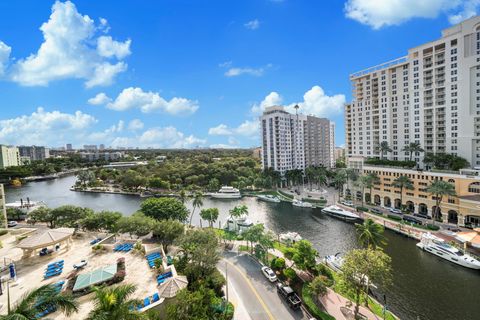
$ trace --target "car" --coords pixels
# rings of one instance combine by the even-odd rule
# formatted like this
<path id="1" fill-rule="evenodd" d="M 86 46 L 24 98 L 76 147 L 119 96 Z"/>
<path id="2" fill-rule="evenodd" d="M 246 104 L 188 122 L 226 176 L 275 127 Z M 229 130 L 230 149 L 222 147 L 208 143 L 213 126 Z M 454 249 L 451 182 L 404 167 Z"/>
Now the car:
<path id="1" fill-rule="evenodd" d="M 272 269 L 266 266 L 265 266 L 261 268 L 262 272 L 267 279 L 271 282 L 273 282 L 277 281 L 277 277 L 275 273 L 274 273 Z"/>
<path id="2" fill-rule="evenodd" d="M 377 214 L 382 215 L 383 213 L 380 209 L 376 208 L 372 208 L 370 211 L 375 214 Z"/>
<path id="3" fill-rule="evenodd" d="M 17 221 L 8 221 L 8 224 L 7 224 L 9 228 L 14 227 L 16 227 L 18 225 Z"/>
<path id="4" fill-rule="evenodd" d="M 414 213 L 413 216 L 425 219 L 431 219 L 431 217 L 427 215 L 418 213 Z"/>
<path id="5" fill-rule="evenodd" d="M 346 206 L 353 207 L 354 207 L 354 206 L 353 202 L 349 201 L 345 201 L 347 200 L 343 201 L 340 203 Z"/>
<path id="6" fill-rule="evenodd" d="M 397 214 L 402 214 L 402 211 L 399 209 L 394 208 L 390 208 L 389 211 L 390 213 Z"/>

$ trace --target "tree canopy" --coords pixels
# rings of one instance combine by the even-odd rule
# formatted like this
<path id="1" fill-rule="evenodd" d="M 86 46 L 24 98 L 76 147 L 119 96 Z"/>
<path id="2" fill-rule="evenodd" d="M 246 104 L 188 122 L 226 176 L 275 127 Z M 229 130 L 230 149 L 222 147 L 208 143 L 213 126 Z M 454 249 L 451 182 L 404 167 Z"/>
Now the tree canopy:
<path id="1" fill-rule="evenodd" d="M 141 203 L 141 210 L 145 215 L 153 218 L 158 220 L 173 219 L 183 222 L 187 221 L 188 215 L 189 217 L 189 212 L 185 205 L 177 199 L 164 197 L 162 198 L 150 198 L 146 200 Z"/>

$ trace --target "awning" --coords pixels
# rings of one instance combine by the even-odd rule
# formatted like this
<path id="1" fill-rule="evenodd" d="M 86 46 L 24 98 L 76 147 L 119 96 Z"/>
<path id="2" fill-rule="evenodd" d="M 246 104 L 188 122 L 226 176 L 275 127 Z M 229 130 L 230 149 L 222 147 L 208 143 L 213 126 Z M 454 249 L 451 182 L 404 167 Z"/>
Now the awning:
<path id="1" fill-rule="evenodd" d="M 74 286 L 73 291 L 78 291 L 96 284 L 102 283 L 111 279 L 112 279 L 117 271 L 117 264 L 112 264 L 114 265 L 109 265 L 99 269 L 93 271 L 88 273 L 78 275 Z"/>
<path id="2" fill-rule="evenodd" d="M 37 233 L 21 241 L 17 246 L 22 249 L 28 249 L 32 250 L 42 248 L 49 246 L 54 245 L 63 241 L 67 239 L 72 236 L 74 232 L 74 228 L 59 228 L 55 229 L 51 229 L 41 232 Z"/>
<path id="3" fill-rule="evenodd" d="M 176 296 L 178 292 L 179 291 L 187 287 L 188 283 L 188 281 L 185 276 L 176 276 L 178 277 L 173 277 L 169 278 L 163 283 L 161 285 L 158 291 L 159 295 L 162 297 L 167 298 L 171 298 Z"/>

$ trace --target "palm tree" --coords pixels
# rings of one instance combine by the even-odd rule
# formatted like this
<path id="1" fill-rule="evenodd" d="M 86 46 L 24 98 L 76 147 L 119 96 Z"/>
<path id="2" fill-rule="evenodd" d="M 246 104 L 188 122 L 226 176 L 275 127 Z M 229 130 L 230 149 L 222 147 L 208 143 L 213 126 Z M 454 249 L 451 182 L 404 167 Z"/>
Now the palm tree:
<path id="1" fill-rule="evenodd" d="M 343 194 L 343 187 L 344 185 L 347 181 L 347 176 L 346 171 L 342 169 L 343 170 L 337 170 L 334 177 L 334 183 L 337 188 L 338 188 L 339 192 L 339 197 L 342 192 Z"/>
<path id="2" fill-rule="evenodd" d="M 361 244 L 366 248 L 371 247 L 375 249 L 378 245 L 385 243 L 385 238 L 383 234 L 385 228 L 381 225 L 376 223 L 371 219 L 366 219 L 363 224 L 355 224 L 358 239 Z"/>
<path id="3" fill-rule="evenodd" d="M 45 285 L 27 293 L 11 308 L 10 303 L 9 290 L 7 286 L 8 304 L 7 309 L 8 307 L 7 315 L 0 316 L 0 319 L 5 320 L 30 320 L 37 319 L 38 314 L 48 309 L 60 310 L 63 313 L 68 317 L 78 311 L 78 305 L 71 295 L 62 294 L 55 289 L 53 285 Z"/>
<path id="4" fill-rule="evenodd" d="M 312 188 L 312 181 L 315 179 L 316 175 L 316 169 L 314 166 L 310 166 L 305 169 L 305 175 L 307 179 L 310 191 Z"/>
<path id="5" fill-rule="evenodd" d="M 413 182 L 408 176 L 402 175 L 398 177 L 393 181 L 393 186 L 400 189 L 400 208 L 402 208 L 403 204 L 403 192 L 405 189 L 410 190 L 414 190 L 414 187 Z"/>
<path id="6" fill-rule="evenodd" d="M 433 218 L 433 224 L 435 223 L 435 219 L 437 219 L 440 211 L 440 207 L 444 196 L 456 196 L 455 187 L 454 185 L 448 182 L 441 180 L 434 180 L 427 188 L 427 192 L 435 198 L 435 212 L 432 212 Z"/>
<path id="7" fill-rule="evenodd" d="M 378 150 L 379 150 L 381 154 L 381 158 L 383 161 L 384 157 L 384 154 L 391 152 L 392 152 L 392 150 L 389 146 L 387 141 L 382 141 L 378 146 Z"/>
<path id="8" fill-rule="evenodd" d="M 315 177 L 318 187 L 320 187 L 320 185 L 327 185 L 327 179 L 328 173 L 326 168 L 322 166 L 318 166 L 320 167 L 316 167 L 315 173 Z"/>
<path id="9" fill-rule="evenodd" d="M 207 208 L 209 209 L 204 209 L 200 211 L 200 215 L 202 219 L 207 220 L 209 223 L 210 228 L 214 227 L 213 226 L 213 223 L 217 220 L 219 215 L 219 211 L 218 208 Z"/>
<path id="10" fill-rule="evenodd" d="M 121 285 L 116 287 L 94 287 L 93 290 L 95 294 L 94 301 L 94 308 L 90 312 L 86 320 L 95 320 L 99 319 L 104 320 L 129 319 L 129 320 L 146 319 L 145 315 L 136 311 L 136 306 L 140 305 L 141 301 L 137 299 L 128 299 L 135 292 L 136 288 L 134 285 L 129 284 L 125 285 Z"/>
<path id="11" fill-rule="evenodd" d="M 235 218 L 239 218 L 245 215 L 248 215 L 248 207 L 245 205 L 239 205 L 241 206 L 237 206 L 230 210 L 230 213 L 231 217 Z"/>
<path id="12" fill-rule="evenodd" d="M 201 208 L 199 207 L 203 206 L 203 193 L 201 192 L 195 192 L 192 203 L 193 209 L 192 207 L 192 211 L 190 217 L 189 225 L 191 226 L 194 213 L 196 208 Z"/>
<path id="13" fill-rule="evenodd" d="M 364 176 L 360 176 L 358 180 L 356 182 L 356 186 L 361 189 L 362 199 L 362 208 L 364 205 L 364 200 L 365 188 L 369 187 L 371 180 L 368 175 L 362 175 Z"/>
<path id="14" fill-rule="evenodd" d="M 424 152 L 424 150 L 421 146 L 419 142 L 411 142 L 402 149 L 402 151 L 410 153 L 409 154 L 409 161 L 412 161 L 413 153 L 418 152 Z"/>
<path id="15" fill-rule="evenodd" d="M 181 203 L 184 204 L 186 203 L 187 199 L 186 191 L 183 189 L 181 189 L 179 193 L 178 197 Z"/>
<path id="16" fill-rule="evenodd" d="M 367 185 L 366 185 L 370 190 L 370 203 L 373 203 L 373 199 L 372 190 L 375 184 L 379 183 L 380 182 L 380 178 L 379 177 L 376 173 L 372 172 L 370 173 L 368 173 L 367 176 L 368 178 L 366 179 Z"/>

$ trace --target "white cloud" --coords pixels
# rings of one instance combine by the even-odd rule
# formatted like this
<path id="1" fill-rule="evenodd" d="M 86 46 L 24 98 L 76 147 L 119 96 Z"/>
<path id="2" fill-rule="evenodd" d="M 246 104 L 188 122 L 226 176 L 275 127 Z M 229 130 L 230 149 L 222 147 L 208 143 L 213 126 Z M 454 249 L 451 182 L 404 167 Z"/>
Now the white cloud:
<path id="1" fill-rule="evenodd" d="M 452 24 L 456 24 L 461 22 L 476 15 L 477 15 L 478 9 L 480 5 L 480 0 L 468 0 L 464 2 L 463 6 L 460 11 L 456 13 L 450 14 L 448 18 L 450 23 Z"/>
<path id="2" fill-rule="evenodd" d="M 99 132 L 94 132 L 88 135 L 87 140 L 92 142 L 95 143 L 101 142 L 110 141 L 119 133 L 120 133 L 124 130 L 125 124 L 123 120 L 119 120 L 119 122 L 115 125 L 113 125 L 103 131 Z"/>
<path id="3" fill-rule="evenodd" d="M 260 21 L 258 19 L 254 19 L 254 20 L 249 21 L 243 25 L 248 29 L 253 30 L 254 30 L 258 29 L 260 26 Z"/>
<path id="4" fill-rule="evenodd" d="M 111 84 L 116 76 L 127 69 L 127 65 L 123 61 L 111 62 L 114 57 L 118 60 L 130 54 L 130 40 L 123 42 L 117 42 L 110 37 L 102 36 L 97 38 L 98 31 L 108 32 L 106 20 L 100 20 L 99 26 L 87 15 L 83 15 L 78 12 L 76 7 L 71 1 L 61 2 L 57 1 L 52 7 L 52 13 L 48 21 L 42 24 L 40 28 L 43 34 L 44 40 L 37 52 L 24 59 L 20 59 L 13 67 L 11 76 L 12 80 L 26 86 L 48 85 L 49 82 L 64 79 L 85 79 L 87 87 Z"/>
<path id="5" fill-rule="evenodd" d="M 232 134 L 232 132 L 225 124 L 221 124 L 216 127 L 213 127 L 209 129 L 208 134 L 211 135 L 228 135 Z"/>
<path id="6" fill-rule="evenodd" d="M 111 101 L 111 97 L 110 99 L 106 94 L 102 92 L 103 93 L 98 93 L 95 97 L 88 99 L 88 103 L 92 105 L 104 105 Z"/>
<path id="7" fill-rule="evenodd" d="M 8 144 L 12 144 L 16 145 L 25 144 L 31 145 L 35 144 L 40 145 L 57 145 L 63 141 L 69 141 L 74 135 L 82 133 L 97 121 L 93 116 L 77 111 L 71 114 L 58 111 L 46 112 L 43 108 L 39 108 L 30 115 L 25 115 L 10 119 L 0 120 L 0 140 Z"/>
<path id="8" fill-rule="evenodd" d="M 129 122 L 128 129 L 132 131 L 135 131 L 143 129 L 144 125 L 144 123 L 139 119 L 134 119 Z"/>
<path id="9" fill-rule="evenodd" d="M 0 41 L 0 75 L 1 77 L 4 73 L 10 56 L 11 51 L 11 47 L 10 47 L 4 43 L 5 42 Z"/>
<path id="10" fill-rule="evenodd" d="M 118 59 L 122 59 L 131 54 L 130 47 L 131 41 L 130 39 L 124 42 L 120 42 L 113 40 L 111 36 L 102 36 L 97 39 L 97 50 L 100 56 L 109 58 L 114 56 Z"/>
<path id="11" fill-rule="evenodd" d="M 152 128 L 133 138 L 123 137 L 118 137 L 113 140 L 112 146 L 116 147 L 123 146 L 133 146 L 159 148 L 189 148 L 206 145 L 206 140 L 198 138 L 192 135 L 187 136 L 183 133 L 177 130 L 175 127 L 169 126 L 170 127 L 156 128 Z"/>
<path id="12" fill-rule="evenodd" d="M 227 144 L 212 144 L 208 147 L 212 149 L 233 149 L 237 147 L 238 146 Z"/>
<path id="13" fill-rule="evenodd" d="M 345 4 L 345 13 L 348 18 L 355 20 L 363 24 L 371 26 L 374 30 L 385 26 L 398 25 L 413 18 L 435 18 L 441 13 L 451 13 L 453 9 L 464 11 L 466 5 L 474 1 L 478 5 L 478 0 L 387 0 L 348 0 Z M 460 20 L 454 18 L 452 22 L 457 22 Z"/>
<path id="14" fill-rule="evenodd" d="M 346 102 L 346 98 L 344 94 L 339 94 L 331 96 L 326 95 L 323 89 L 319 86 L 314 86 L 304 94 L 304 102 L 293 103 L 287 106 L 286 110 L 294 113 L 295 111 L 294 107 L 297 103 L 300 107 L 299 112 L 305 114 L 309 115 L 313 115 L 321 117 L 326 117 L 337 114 L 341 113 Z"/>
<path id="15" fill-rule="evenodd" d="M 117 97 L 115 100 L 107 104 L 108 108 L 113 110 L 120 111 L 136 108 L 140 109 L 142 112 L 147 113 L 158 111 L 162 111 L 174 115 L 186 115 L 193 114 L 199 107 L 197 101 L 189 100 L 185 98 L 175 97 L 168 101 L 163 98 L 156 92 L 144 91 L 140 88 L 129 87 L 124 89 Z"/>
<path id="16" fill-rule="evenodd" d="M 226 71 L 224 75 L 228 77 L 234 77 L 242 75 L 250 75 L 258 77 L 262 76 L 264 73 L 266 68 L 262 67 L 258 68 L 252 68 L 248 67 L 242 68 L 236 67 L 232 67 Z"/>
<path id="17" fill-rule="evenodd" d="M 235 128 L 229 128 L 226 124 L 221 124 L 216 127 L 210 128 L 208 132 L 210 136 L 211 135 L 222 135 L 226 136 L 233 135 L 238 135 L 245 136 L 249 137 L 258 135 L 259 125 L 258 120 L 247 120 Z"/>
<path id="18" fill-rule="evenodd" d="M 260 104 L 255 104 L 253 105 L 251 110 L 254 115 L 260 115 L 266 109 L 264 108 L 277 105 L 281 105 L 283 101 L 283 98 L 276 92 L 270 92 L 264 99 Z"/>

